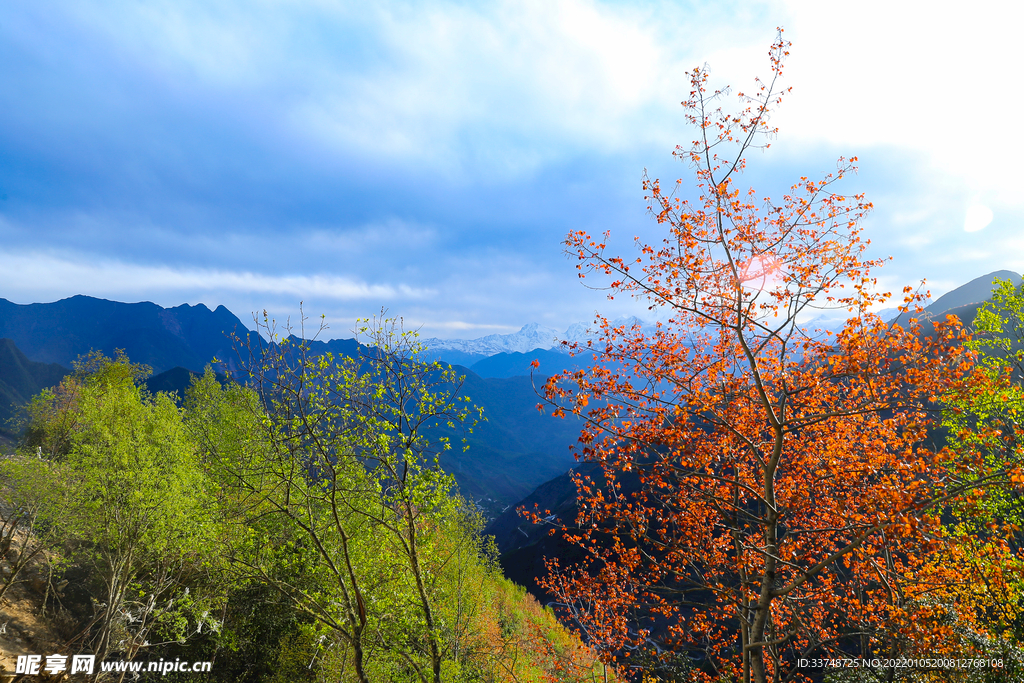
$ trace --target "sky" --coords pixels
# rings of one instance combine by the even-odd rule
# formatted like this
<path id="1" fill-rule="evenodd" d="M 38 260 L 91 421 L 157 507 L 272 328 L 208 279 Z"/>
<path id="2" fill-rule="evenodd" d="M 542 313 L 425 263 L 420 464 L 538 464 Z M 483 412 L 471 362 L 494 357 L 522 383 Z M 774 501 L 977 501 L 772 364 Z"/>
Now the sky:
<path id="1" fill-rule="evenodd" d="M 714 85 L 742 90 L 770 72 L 767 54 L 779 25 L 792 45 L 783 83 L 793 89 L 772 121 L 781 129 L 770 150 L 754 154 L 741 181 L 776 197 L 799 178 L 834 171 L 837 156 L 858 156 L 860 173 L 844 181 L 844 193 L 864 192 L 875 208 L 863 224 L 874 256 L 894 259 L 876 274 L 883 290 L 926 281 L 933 297 L 994 269 L 1024 270 L 1024 137 L 1013 133 L 1022 109 L 1017 29 L 1024 18 L 1019 2 L 980 2 L 943 12 L 944 3 L 769 0 L 670 2 L 558 0 L 493 2 L 287 1 L 160 2 L 9 0 L 0 11 L 0 297 L 19 303 L 45 302 L 79 294 L 131 302 L 225 305 L 245 322 L 262 309 L 279 319 L 325 315 L 332 337 L 348 337 L 356 319 L 387 310 L 427 336 L 466 338 L 509 332 L 532 322 L 559 329 L 601 313 L 612 317 L 644 311 L 643 305 L 583 287 L 561 245 L 568 231 L 611 232 L 610 248 L 631 256 L 634 237 L 657 244 L 664 232 L 646 213 L 641 176 L 691 182 L 693 172 L 670 153 L 694 138 L 679 104 L 689 93 L 688 71 L 707 63 Z"/>

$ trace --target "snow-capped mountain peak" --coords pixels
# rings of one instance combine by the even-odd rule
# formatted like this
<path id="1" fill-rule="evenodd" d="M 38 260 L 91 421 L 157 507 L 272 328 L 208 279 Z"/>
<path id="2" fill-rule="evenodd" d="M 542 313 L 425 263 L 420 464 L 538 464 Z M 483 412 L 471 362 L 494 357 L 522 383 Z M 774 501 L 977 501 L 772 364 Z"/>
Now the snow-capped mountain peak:
<path id="1" fill-rule="evenodd" d="M 453 351 L 490 356 L 500 353 L 526 352 L 538 349 L 562 350 L 561 341 L 580 342 L 596 338 L 598 327 L 593 323 L 578 322 L 570 325 L 564 333 L 554 329 L 533 322 L 523 326 L 518 332 L 507 334 L 493 334 L 475 339 L 443 339 L 433 338 L 421 340 L 424 345 L 432 351 Z M 646 329 L 647 325 L 637 317 L 626 317 L 612 321 L 614 326 L 640 324 Z"/>
<path id="2" fill-rule="evenodd" d="M 559 345 L 561 334 L 555 329 L 542 326 L 536 323 L 525 324 L 518 332 L 507 334 L 493 334 L 475 339 L 441 339 L 433 338 L 420 341 L 431 350 L 451 350 L 489 356 L 501 353 L 526 352 L 537 348 L 550 349 Z"/>

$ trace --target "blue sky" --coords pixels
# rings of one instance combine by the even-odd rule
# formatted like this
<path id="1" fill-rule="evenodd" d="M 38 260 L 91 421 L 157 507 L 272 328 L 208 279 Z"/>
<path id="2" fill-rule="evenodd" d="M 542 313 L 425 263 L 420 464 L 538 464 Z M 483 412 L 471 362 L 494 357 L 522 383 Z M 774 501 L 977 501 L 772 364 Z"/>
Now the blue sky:
<path id="1" fill-rule="evenodd" d="M 793 45 L 784 80 L 795 89 L 775 119 L 782 132 L 768 153 L 754 155 L 745 181 L 775 196 L 797 178 L 829 171 L 838 155 L 860 156 L 860 174 L 846 183 L 846 192 L 865 191 L 876 208 L 865 224 L 874 255 L 896 258 L 877 274 L 886 289 L 926 279 L 934 295 L 997 268 L 1024 271 L 1024 141 L 1014 132 L 1021 108 L 1016 30 L 1023 18 L 1015 3 L 987 3 L 945 14 L 934 2 L 590 2 L 579 0 L 488 2 L 90 2 L 42 3 L 12 0 L 0 14 L 0 296 L 19 303 L 50 301 L 79 293 L 125 301 L 224 304 L 242 318 L 264 308 L 280 319 L 304 311 L 328 316 L 334 336 L 347 336 L 354 320 L 386 308 L 431 336 L 468 338 L 514 330 L 531 321 L 562 329 L 599 311 L 615 316 L 638 309 L 581 287 L 560 243 L 569 230 L 612 231 L 614 247 L 628 253 L 634 235 L 658 241 L 659 229 L 645 214 L 640 179 L 643 168 L 662 179 L 689 178 L 688 168 L 672 160 L 671 150 L 693 138 L 678 103 L 688 95 L 687 70 L 708 62 L 717 84 L 743 89 L 768 72 L 766 52 L 780 24 Z"/>

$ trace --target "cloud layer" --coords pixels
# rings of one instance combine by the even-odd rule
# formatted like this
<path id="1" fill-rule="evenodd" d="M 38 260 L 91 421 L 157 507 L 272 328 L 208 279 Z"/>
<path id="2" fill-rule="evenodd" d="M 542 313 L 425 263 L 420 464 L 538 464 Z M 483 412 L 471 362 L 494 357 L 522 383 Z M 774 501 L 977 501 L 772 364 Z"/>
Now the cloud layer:
<path id="1" fill-rule="evenodd" d="M 786 79 L 795 89 L 777 119 L 783 133 L 768 155 L 753 158 L 747 181 L 776 196 L 798 177 L 829 169 L 839 154 L 861 156 L 861 172 L 847 191 L 867 191 L 877 208 L 868 225 L 878 251 L 899 257 L 885 278 L 902 282 L 929 276 L 941 289 L 998 268 L 1024 269 L 1024 257 L 1012 250 L 1022 212 L 1017 141 L 999 126 L 1019 102 L 1008 81 L 1011 18 L 988 6 L 955 18 L 897 3 L 839 11 L 804 2 L 589 2 L 582 0 L 467 2 L 69 2 L 44 6 L 22 0 L 9 4 L 0 30 L 0 230 L 0 296 L 23 303 L 82 293 L 115 299 L 224 304 L 244 318 L 252 310 L 324 312 L 345 326 L 383 306 L 423 325 L 428 336 L 466 336 L 466 330 L 507 330 L 532 321 L 560 328 L 600 311 L 615 316 L 644 309 L 581 287 L 559 244 L 569 230 L 613 231 L 615 249 L 630 250 L 633 235 L 657 242 L 660 230 L 646 217 L 639 182 L 642 168 L 667 179 L 689 174 L 668 153 L 691 138 L 678 104 L 688 93 L 687 69 L 706 61 L 721 81 L 741 88 L 767 70 L 766 49 L 780 23 L 795 44 Z M 964 232 L 977 205 L 991 209 L 992 222 L 972 238 Z"/>

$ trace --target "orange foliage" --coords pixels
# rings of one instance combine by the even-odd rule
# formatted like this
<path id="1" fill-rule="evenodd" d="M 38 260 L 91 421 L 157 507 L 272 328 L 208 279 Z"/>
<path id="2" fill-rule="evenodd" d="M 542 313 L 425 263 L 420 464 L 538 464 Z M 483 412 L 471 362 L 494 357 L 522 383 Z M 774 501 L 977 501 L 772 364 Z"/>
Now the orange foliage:
<path id="1" fill-rule="evenodd" d="M 723 91 L 708 92 L 706 68 L 693 70 L 691 98 L 683 104 L 700 137 L 677 156 L 695 167 L 700 199 L 691 203 L 645 178 L 651 212 L 669 233 L 660 247 L 638 243 L 638 258 L 606 255 L 606 238 L 573 231 L 565 241 L 582 278 L 595 274 L 610 276 L 609 297 L 626 294 L 642 299 L 665 320 L 650 335 L 637 327 L 614 326 L 600 316 L 601 338 L 587 345 L 602 361 L 594 369 L 551 378 L 544 387 L 547 401 L 557 415 L 572 412 L 584 419 L 579 457 L 602 465 L 603 481 L 579 478 L 579 516 L 565 536 L 587 551 L 587 566 L 563 567 L 552 561 L 544 586 L 559 597 L 591 642 L 607 655 L 629 656 L 654 638 L 670 649 L 691 654 L 696 677 L 762 682 L 805 679 L 797 659 L 878 652 L 882 633 L 929 637 L 905 620 L 921 576 L 953 584 L 930 559 L 955 549 L 938 516 L 948 501 L 1006 480 L 1004 467 L 926 444 L 934 400 L 951 392 L 968 392 L 979 377 L 956 318 L 937 325 L 932 337 L 882 321 L 868 310 L 891 296 L 877 291 L 869 270 L 882 264 L 866 258 L 859 220 L 871 208 L 862 195 L 837 195 L 833 185 L 853 171 L 856 158 L 839 160 L 837 171 L 817 181 L 803 176 L 779 202 L 735 186 L 748 152 L 775 134 L 768 117 L 785 92 L 777 87 L 789 45 L 780 33 L 770 52 L 772 76 L 732 114 L 715 106 Z M 807 330 L 799 323 L 821 309 L 842 310 L 849 318 L 837 331 Z M 909 288 L 903 289 L 904 310 L 918 301 Z M 928 628 L 937 639 L 942 628 L 933 618 Z"/>

